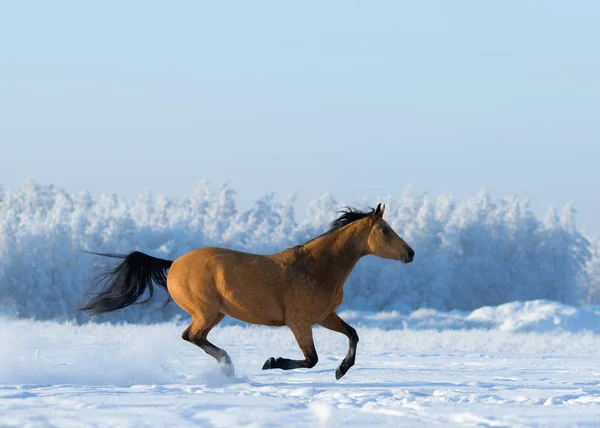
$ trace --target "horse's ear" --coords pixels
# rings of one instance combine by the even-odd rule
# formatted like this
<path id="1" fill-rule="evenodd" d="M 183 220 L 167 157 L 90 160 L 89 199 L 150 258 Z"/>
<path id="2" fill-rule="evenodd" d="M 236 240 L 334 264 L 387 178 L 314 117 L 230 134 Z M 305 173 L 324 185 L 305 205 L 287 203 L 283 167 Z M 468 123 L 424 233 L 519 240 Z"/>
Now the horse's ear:
<path id="1" fill-rule="evenodd" d="M 382 203 L 379 203 L 374 211 L 372 215 L 373 220 L 376 220 L 382 217 L 384 209 L 382 211 L 381 204 Z"/>

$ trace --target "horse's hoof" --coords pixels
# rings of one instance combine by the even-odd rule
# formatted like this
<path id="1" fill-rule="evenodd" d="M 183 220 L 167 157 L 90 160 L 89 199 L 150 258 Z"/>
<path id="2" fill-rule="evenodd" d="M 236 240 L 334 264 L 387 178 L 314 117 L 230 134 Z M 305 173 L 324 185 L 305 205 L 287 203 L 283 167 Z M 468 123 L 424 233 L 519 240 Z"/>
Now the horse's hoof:
<path id="1" fill-rule="evenodd" d="M 235 372 L 234 366 L 231 364 L 222 364 L 221 367 L 222 372 L 228 377 L 230 377 L 234 376 Z"/>
<path id="2" fill-rule="evenodd" d="M 229 377 L 233 376 L 235 372 L 234 367 L 232 363 L 230 358 L 227 356 L 222 358 L 218 361 L 218 362 L 221 368 L 222 373 Z"/>
<path id="3" fill-rule="evenodd" d="M 267 359 L 262 368 L 262 370 L 266 370 L 274 368 L 273 367 L 275 362 L 275 358 L 271 357 L 272 358 Z"/>
<path id="4" fill-rule="evenodd" d="M 338 380 L 342 378 L 347 372 L 349 368 L 341 365 L 336 369 L 335 376 L 337 381 Z"/>

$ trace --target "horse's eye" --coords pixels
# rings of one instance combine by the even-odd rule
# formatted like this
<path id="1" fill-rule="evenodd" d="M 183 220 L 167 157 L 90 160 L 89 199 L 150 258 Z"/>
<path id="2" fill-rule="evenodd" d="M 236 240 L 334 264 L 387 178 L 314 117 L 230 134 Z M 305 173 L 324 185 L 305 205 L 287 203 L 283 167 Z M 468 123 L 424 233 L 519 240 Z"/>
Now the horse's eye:
<path id="1" fill-rule="evenodd" d="M 388 236 L 390 233 L 390 229 L 388 228 L 382 228 L 382 233 L 384 236 Z"/>

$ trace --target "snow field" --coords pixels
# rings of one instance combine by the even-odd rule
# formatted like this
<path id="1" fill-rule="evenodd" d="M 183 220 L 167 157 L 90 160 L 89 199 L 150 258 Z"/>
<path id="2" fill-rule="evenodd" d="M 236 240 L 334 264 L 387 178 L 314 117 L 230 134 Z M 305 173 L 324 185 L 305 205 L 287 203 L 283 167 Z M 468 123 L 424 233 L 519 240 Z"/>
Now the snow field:
<path id="1" fill-rule="evenodd" d="M 391 330 L 373 327 L 358 327 L 360 337 L 356 365 L 338 382 L 333 372 L 346 353 L 348 344 L 344 336 L 317 327 L 313 330 L 320 359 L 315 369 L 261 371 L 263 362 L 270 356 L 302 357 L 290 331 L 285 328 L 231 325 L 215 328 L 208 338 L 229 352 L 236 367 L 236 374 L 232 379 L 222 375 L 216 362 L 194 346 L 179 339 L 185 323 L 165 323 L 150 325 L 77 324 L 3 319 L 0 338 L 0 426 L 218 426 L 423 426 L 568 426 L 600 423 L 600 336 L 588 331 L 516 332 L 496 329 L 444 330 L 417 329 Z"/>

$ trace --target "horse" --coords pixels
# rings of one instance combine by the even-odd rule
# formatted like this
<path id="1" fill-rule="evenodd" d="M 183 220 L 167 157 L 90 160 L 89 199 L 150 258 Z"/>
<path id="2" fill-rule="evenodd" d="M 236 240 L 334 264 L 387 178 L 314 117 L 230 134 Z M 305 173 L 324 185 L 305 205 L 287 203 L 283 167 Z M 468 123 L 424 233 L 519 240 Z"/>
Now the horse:
<path id="1" fill-rule="evenodd" d="M 182 334 L 182 339 L 195 345 L 217 360 L 226 376 L 234 375 L 234 367 L 227 352 L 211 343 L 206 336 L 227 315 L 246 323 L 270 326 L 288 326 L 304 356 L 303 360 L 270 357 L 263 365 L 262 370 L 277 369 L 286 370 L 302 368 L 313 368 L 319 360 L 313 340 L 312 327 L 318 325 L 346 336 L 349 341 L 348 352 L 334 374 L 338 381 L 354 365 L 359 338 L 356 330 L 337 315 L 336 311 L 343 301 L 343 285 L 361 257 L 371 255 L 407 264 L 413 261 L 415 252 L 388 224 L 383 218 L 385 206 L 378 205 L 365 212 L 347 206 L 326 232 L 302 244 L 271 254 L 262 255 L 217 247 L 203 247 L 187 252 L 173 261 L 158 258 L 136 251 L 126 255 L 93 253 L 98 255 L 122 259 L 121 263 L 105 272 L 102 281 L 106 281 L 103 290 L 79 309 L 93 315 L 114 311 L 136 303 L 147 289 L 151 295 L 143 303 L 152 297 L 154 282 L 166 291 L 172 300 L 191 316 L 191 322 Z"/>

